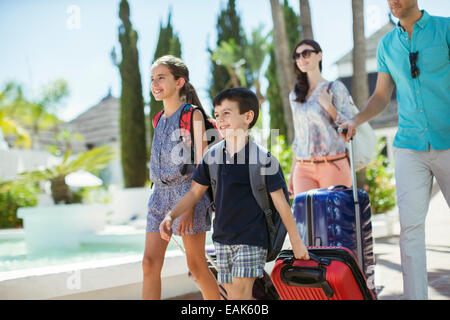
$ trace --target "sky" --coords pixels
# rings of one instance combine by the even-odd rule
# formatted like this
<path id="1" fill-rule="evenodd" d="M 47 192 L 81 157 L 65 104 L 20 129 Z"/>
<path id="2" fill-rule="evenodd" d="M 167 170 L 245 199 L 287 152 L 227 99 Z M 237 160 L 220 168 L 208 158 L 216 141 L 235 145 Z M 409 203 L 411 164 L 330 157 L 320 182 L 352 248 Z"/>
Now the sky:
<path id="1" fill-rule="evenodd" d="M 118 68 L 111 63 L 110 52 L 114 46 L 120 57 L 120 45 L 118 41 L 118 29 L 120 22 L 118 15 L 120 0 L 0 0 L 0 91 L 7 82 L 12 80 L 22 84 L 27 97 L 33 99 L 38 97 L 42 87 L 59 78 L 63 78 L 68 82 L 70 94 L 63 103 L 57 114 L 62 120 L 69 121 L 96 104 L 111 90 L 113 96 L 119 97 L 121 84 Z M 128 0 L 131 10 L 131 21 L 139 36 L 138 45 L 144 100 L 149 102 L 150 96 L 149 90 L 150 68 L 158 38 L 160 23 L 166 24 L 170 7 L 172 11 L 172 24 L 182 43 L 182 58 L 189 68 L 191 81 L 196 88 L 203 105 L 210 106 L 211 102 L 207 93 L 211 67 L 207 48 L 216 48 L 216 25 L 218 15 L 221 9 L 226 7 L 227 0 Z M 323 49 L 323 76 L 329 80 L 337 79 L 337 68 L 333 63 L 353 48 L 351 0 L 310 0 L 314 36 Z M 237 6 L 245 32 L 249 36 L 252 30 L 263 23 L 267 32 L 273 28 L 269 0 L 237 0 Z M 388 11 L 387 0 L 365 0 L 365 31 L 368 36 L 388 22 Z M 419 7 L 433 15 L 450 16 L 450 0 L 419 0 Z M 299 0 L 289 0 L 290 6 L 298 13 Z M 263 80 L 263 86 L 268 83 Z"/>

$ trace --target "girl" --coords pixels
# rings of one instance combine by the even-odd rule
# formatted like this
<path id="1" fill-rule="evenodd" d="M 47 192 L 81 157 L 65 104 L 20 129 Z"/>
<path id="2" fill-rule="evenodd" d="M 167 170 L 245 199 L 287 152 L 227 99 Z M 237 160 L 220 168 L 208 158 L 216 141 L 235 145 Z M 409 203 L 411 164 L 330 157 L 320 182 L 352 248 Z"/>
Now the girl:
<path id="1" fill-rule="evenodd" d="M 339 81 L 329 82 L 322 77 L 322 51 L 318 43 L 312 40 L 305 39 L 296 45 L 293 54 L 294 63 L 293 65 L 296 76 L 296 81 L 294 89 L 289 96 L 294 119 L 295 135 L 293 146 L 294 157 L 288 184 L 289 192 L 295 195 L 314 188 L 324 188 L 334 185 L 340 185 L 351 186 L 351 174 L 346 152 L 346 144 L 337 131 L 338 124 L 352 117 L 351 103 L 352 99 L 343 83 Z"/>
<path id="2" fill-rule="evenodd" d="M 180 129 L 179 123 L 180 113 L 186 103 L 201 107 L 196 91 L 189 81 L 189 72 L 182 60 L 173 56 L 164 56 L 153 62 L 151 74 L 151 91 L 156 100 L 163 101 L 164 111 L 155 128 L 150 163 L 150 178 L 155 186 L 152 194 L 149 199 L 145 249 L 142 263 L 143 271 L 143 299 L 161 299 L 161 271 L 168 242 L 161 239 L 158 227 L 172 207 L 190 190 L 194 165 L 188 165 L 188 170 L 182 170 L 183 164 L 173 160 L 172 150 L 181 142 L 174 137 Z M 206 231 L 210 230 L 210 222 L 207 218 L 207 212 L 210 202 L 206 194 L 193 209 L 174 222 L 172 230 L 176 235 L 181 235 L 186 252 L 188 266 L 200 289 L 204 299 L 220 299 L 218 286 L 214 277 L 208 267 L 204 252 Z M 195 125 L 194 128 L 202 128 L 194 131 L 196 163 L 199 163 L 207 146 L 207 142 L 202 139 L 205 129 L 204 120 L 200 110 L 195 110 L 193 116 L 193 122 L 202 126 Z"/>

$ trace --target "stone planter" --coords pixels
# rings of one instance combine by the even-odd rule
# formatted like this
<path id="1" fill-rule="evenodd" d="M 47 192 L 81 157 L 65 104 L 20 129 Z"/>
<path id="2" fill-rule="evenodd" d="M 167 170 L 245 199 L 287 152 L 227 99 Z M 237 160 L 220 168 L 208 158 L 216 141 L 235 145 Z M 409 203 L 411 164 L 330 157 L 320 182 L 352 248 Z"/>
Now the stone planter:
<path id="1" fill-rule="evenodd" d="M 147 214 L 147 206 L 151 190 L 149 187 L 135 188 L 115 188 L 110 188 L 112 212 L 110 219 L 112 224 L 121 224 L 129 222 L 132 219 L 145 219 Z"/>
<path id="2" fill-rule="evenodd" d="M 59 205 L 35 207 L 29 207 L 19 208 L 17 216 L 23 220 L 27 250 L 30 253 L 35 253 L 42 250 L 55 249 L 77 248 L 83 235 L 100 231 L 104 228 L 106 220 L 106 214 L 110 209 L 109 205 L 92 204 L 94 205 L 73 204 L 68 205 Z"/>

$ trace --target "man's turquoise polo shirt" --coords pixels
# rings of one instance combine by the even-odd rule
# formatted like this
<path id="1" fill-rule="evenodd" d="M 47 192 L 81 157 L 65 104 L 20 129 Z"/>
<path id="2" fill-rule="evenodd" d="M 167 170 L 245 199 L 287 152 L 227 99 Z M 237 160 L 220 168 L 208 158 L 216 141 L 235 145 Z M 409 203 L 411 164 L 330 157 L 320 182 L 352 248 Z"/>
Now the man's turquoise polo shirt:
<path id="1" fill-rule="evenodd" d="M 394 147 L 412 149 L 418 151 L 429 151 L 429 144 L 434 149 L 441 150 L 450 148 L 450 58 L 449 54 L 450 32 L 450 18 L 431 16 L 424 9 L 422 18 L 414 24 L 411 40 L 408 34 L 400 25 L 385 35 L 378 45 L 377 54 L 377 71 L 390 74 L 396 86 L 398 106 L 398 130 L 393 143 Z M 418 52 L 416 63 L 420 73 L 418 77 L 412 79 L 409 55 L 413 52 Z"/>

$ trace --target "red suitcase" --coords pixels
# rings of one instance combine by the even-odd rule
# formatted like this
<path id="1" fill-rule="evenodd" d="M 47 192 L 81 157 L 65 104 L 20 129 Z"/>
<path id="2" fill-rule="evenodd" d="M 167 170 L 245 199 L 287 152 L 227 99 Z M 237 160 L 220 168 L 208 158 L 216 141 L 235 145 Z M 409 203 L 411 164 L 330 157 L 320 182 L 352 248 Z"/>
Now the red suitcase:
<path id="1" fill-rule="evenodd" d="M 349 249 L 342 247 L 308 247 L 311 260 L 295 260 L 292 250 L 283 250 L 279 255 L 271 274 L 272 281 L 276 289 L 282 300 L 376 300 L 373 292 L 368 288 L 366 280 L 353 254 Z"/>

